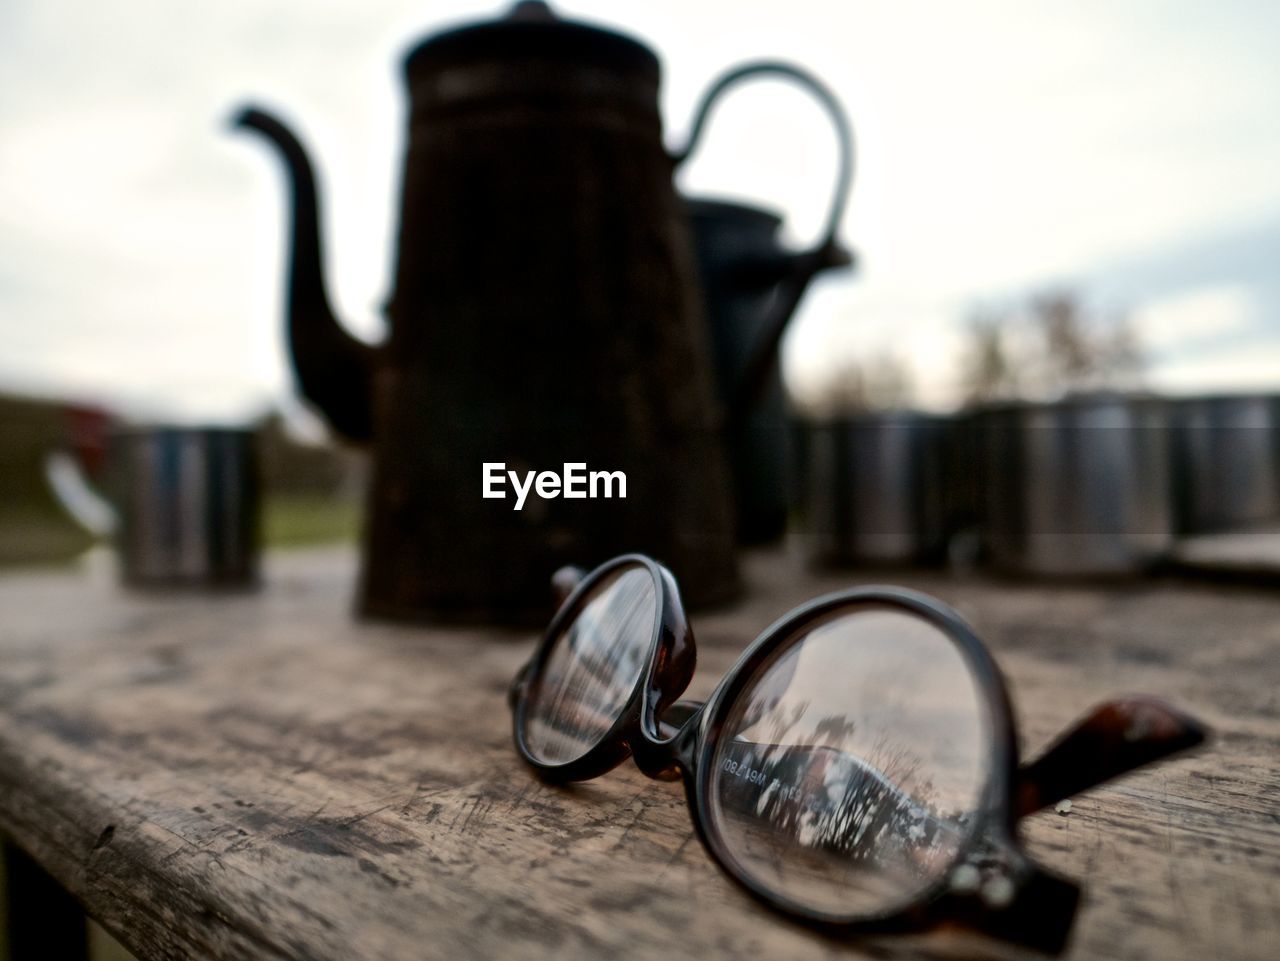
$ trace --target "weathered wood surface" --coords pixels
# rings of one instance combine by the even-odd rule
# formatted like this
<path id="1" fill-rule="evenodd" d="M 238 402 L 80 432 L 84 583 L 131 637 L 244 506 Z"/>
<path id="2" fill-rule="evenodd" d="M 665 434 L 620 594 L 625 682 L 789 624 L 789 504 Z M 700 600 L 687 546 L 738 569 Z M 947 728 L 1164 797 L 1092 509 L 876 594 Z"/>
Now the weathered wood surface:
<path id="1" fill-rule="evenodd" d="M 986 951 L 989 944 L 945 934 L 839 945 L 760 909 L 717 873 L 693 836 L 679 786 L 645 780 L 632 766 L 568 791 L 539 785 L 512 752 L 504 689 L 533 643 L 529 634 L 356 625 L 348 615 L 355 559 L 344 553 L 312 552 L 273 558 L 263 594 L 202 600 L 126 596 L 105 576 L 32 574 L 0 577 L 0 824 L 142 958 L 397 959 L 496 957 L 938 957 Z M 954 602 L 990 642 L 1011 683 L 1027 749 L 1034 751 L 1091 703 L 1118 692 L 1143 691 L 1166 696 L 1203 717 L 1218 733 L 1211 748 L 1077 799 L 1070 815 L 1040 814 L 1025 825 L 1041 860 L 1088 885 L 1071 953 L 1077 958 L 1276 958 L 1280 943 L 1280 593 L 1168 582 L 1109 588 L 1051 588 L 900 573 L 894 577 Z M 814 575 L 777 553 L 749 562 L 750 600 L 730 611 L 694 618 L 702 658 L 694 693 L 707 691 L 742 646 L 788 606 L 867 575 Z"/>

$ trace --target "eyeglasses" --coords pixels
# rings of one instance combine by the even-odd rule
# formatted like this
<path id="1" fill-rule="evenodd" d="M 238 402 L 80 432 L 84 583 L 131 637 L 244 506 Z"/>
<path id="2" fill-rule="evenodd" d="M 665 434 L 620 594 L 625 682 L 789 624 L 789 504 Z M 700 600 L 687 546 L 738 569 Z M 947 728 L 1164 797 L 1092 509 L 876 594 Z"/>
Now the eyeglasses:
<path id="1" fill-rule="evenodd" d="M 693 823 L 708 852 L 725 872 L 762 903 L 832 932 L 898 933 L 953 923 L 1052 953 L 1062 950 L 1077 907 L 1080 888 L 1033 863 L 1016 840 L 1019 819 L 1126 772 L 1204 741 L 1202 725 L 1153 698 L 1134 697 L 1098 706 L 1033 763 L 1020 764 L 1009 699 L 1001 675 L 985 646 L 953 610 L 925 595 L 897 588 L 860 588 L 820 597 L 777 620 L 746 650 L 705 704 L 678 700 L 694 674 L 695 647 L 672 573 L 648 557 L 629 554 L 606 563 L 588 575 L 567 568 L 555 577 L 563 602 L 540 645 L 511 688 L 516 749 L 542 778 L 553 783 L 593 779 L 630 757 L 651 778 L 683 780 Z"/>

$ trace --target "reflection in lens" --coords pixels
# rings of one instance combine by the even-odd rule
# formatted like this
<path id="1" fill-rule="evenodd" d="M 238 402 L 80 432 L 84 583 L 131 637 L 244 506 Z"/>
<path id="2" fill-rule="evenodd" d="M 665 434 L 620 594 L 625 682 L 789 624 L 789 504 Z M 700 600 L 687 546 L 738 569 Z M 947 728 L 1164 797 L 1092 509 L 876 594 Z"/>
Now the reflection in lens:
<path id="1" fill-rule="evenodd" d="M 653 636 L 657 612 L 657 594 L 654 581 L 646 567 L 635 565 L 622 568 L 601 580 L 556 641 L 530 695 L 523 734 L 526 746 L 535 759 L 550 764 L 566 763 L 581 757 L 604 737 L 619 717 L 640 678 Z"/>
<path id="2" fill-rule="evenodd" d="M 870 604 L 847 608 L 805 628 L 757 669 L 728 711 L 713 759 L 710 787 L 711 814 L 726 853 L 757 884 L 810 910 L 849 918 L 879 914 L 923 892 L 950 868 L 979 806 L 991 763 L 989 722 L 980 691 L 957 646 L 926 619 L 892 608 Z"/>

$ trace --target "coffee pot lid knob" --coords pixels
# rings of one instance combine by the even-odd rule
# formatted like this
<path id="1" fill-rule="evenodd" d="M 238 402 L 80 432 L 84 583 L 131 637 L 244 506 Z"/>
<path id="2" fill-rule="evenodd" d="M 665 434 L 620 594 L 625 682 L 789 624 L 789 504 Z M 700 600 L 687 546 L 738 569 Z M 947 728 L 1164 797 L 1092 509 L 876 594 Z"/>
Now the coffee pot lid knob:
<path id="1" fill-rule="evenodd" d="M 513 6 L 504 19 L 515 22 L 554 22 L 560 19 L 547 3 L 542 0 L 519 0 Z"/>

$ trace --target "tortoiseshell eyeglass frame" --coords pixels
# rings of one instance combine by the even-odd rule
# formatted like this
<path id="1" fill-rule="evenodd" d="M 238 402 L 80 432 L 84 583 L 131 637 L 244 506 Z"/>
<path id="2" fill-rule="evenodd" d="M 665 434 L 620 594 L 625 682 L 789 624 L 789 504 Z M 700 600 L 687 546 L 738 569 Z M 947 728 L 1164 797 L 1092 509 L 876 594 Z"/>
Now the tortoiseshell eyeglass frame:
<path id="1" fill-rule="evenodd" d="M 1018 841 L 1019 819 L 1137 768 L 1200 744 L 1208 734 L 1200 723 L 1157 699 L 1140 696 L 1105 702 L 1069 729 L 1034 762 L 1021 763 L 1010 701 L 1002 675 L 984 644 L 955 612 L 939 601 L 917 592 L 893 587 L 861 587 L 822 596 L 787 613 L 766 629 L 744 652 L 704 704 L 677 701 L 692 679 L 696 661 L 695 644 L 672 573 L 649 557 L 633 554 L 612 559 L 588 574 L 572 568 L 557 572 L 552 585 L 563 601 L 530 661 L 518 674 L 510 690 L 516 751 L 548 783 L 589 780 L 607 772 L 631 756 L 644 774 L 661 780 L 682 780 L 691 817 L 700 840 L 722 870 L 756 899 L 784 914 L 836 936 L 916 932 L 949 925 L 963 927 L 1052 954 L 1063 950 L 1078 906 L 1079 886 L 1033 863 Z M 813 910 L 759 884 L 736 861 L 711 812 L 713 758 L 735 700 L 766 660 L 817 622 L 868 603 L 919 617 L 942 631 L 959 649 L 985 705 L 991 741 L 987 780 L 981 792 L 982 801 L 951 864 L 923 892 L 874 914 L 835 915 Z M 610 730 L 580 757 L 558 765 L 541 762 L 529 749 L 524 732 L 530 699 L 554 646 L 605 578 L 627 567 L 647 570 L 655 586 L 656 611 L 644 670 Z"/>

